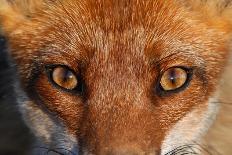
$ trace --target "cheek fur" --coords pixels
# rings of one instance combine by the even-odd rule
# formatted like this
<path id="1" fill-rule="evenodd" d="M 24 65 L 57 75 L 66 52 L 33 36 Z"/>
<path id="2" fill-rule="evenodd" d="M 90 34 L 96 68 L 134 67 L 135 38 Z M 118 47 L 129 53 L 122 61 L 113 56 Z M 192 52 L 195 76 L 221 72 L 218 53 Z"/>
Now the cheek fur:
<path id="1" fill-rule="evenodd" d="M 41 105 L 45 107 L 51 114 L 59 118 L 68 128 L 69 132 L 70 132 L 75 135 L 80 133 L 78 133 L 82 119 L 83 114 L 84 116 L 85 107 L 83 98 L 79 95 L 74 93 L 66 92 L 53 86 L 49 81 L 46 75 L 42 75 L 36 82 L 35 86 L 34 87 L 34 94 L 38 94 L 35 96 L 33 96 L 33 98 L 36 102 L 36 103 Z"/>
<path id="2" fill-rule="evenodd" d="M 75 136 L 69 132 L 69 130 L 63 122 L 57 121 L 57 118 L 47 114 L 41 108 L 31 101 L 25 101 L 20 104 L 20 109 L 23 115 L 23 117 L 26 122 L 30 128 L 35 134 L 38 139 L 37 138 L 37 143 L 32 145 L 33 150 L 30 150 L 36 154 L 40 153 L 41 154 L 46 153 L 48 150 L 45 148 L 52 148 L 56 150 L 56 148 L 63 148 L 67 150 L 58 150 L 61 151 L 67 151 L 71 150 L 74 152 L 78 152 L 77 148 L 78 144 L 78 141 L 77 141 Z"/>
<path id="3" fill-rule="evenodd" d="M 164 155 L 168 153 L 169 152 L 176 152 L 174 151 L 180 149 L 184 146 L 185 148 L 188 144 L 190 150 L 186 149 L 188 150 L 182 149 L 185 151 L 191 151 L 191 148 L 192 149 L 199 153 L 198 151 L 203 152 L 204 150 L 205 149 L 201 147 L 201 139 L 204 135 L 214 120 L 216 116 L 218 109 L 219 104 L 216 104 L 217 98 L 215 97 L 211 97 L 206 104 L 197 106 L 192 110 L 185 116 L 180 120 L 167 132 L 164 140 L 162 143 L 161 154 Z"/>

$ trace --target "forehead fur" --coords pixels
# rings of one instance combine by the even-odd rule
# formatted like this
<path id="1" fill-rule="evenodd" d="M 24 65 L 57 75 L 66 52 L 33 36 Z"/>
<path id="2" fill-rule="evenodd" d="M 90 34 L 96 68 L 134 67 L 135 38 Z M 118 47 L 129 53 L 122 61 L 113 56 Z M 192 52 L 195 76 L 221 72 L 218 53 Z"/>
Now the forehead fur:
<path id="1" fill-rule="evenodd" d="M 198 52 L 203 56 L 211 52 L 213 57 L 220 57 L 221 53 L 216 53 L 219 47 L 226 42 L 227 38 L 229 23 L 222 13 L 216 10 L 218 3 L 205 3 L 202 1 L 198 1 L 197 6 L 201 5 L 208 9 L 198 9 L 192 2 L 180 4 L 180 1 L 164 0 L 125 0 L 117 0 L 113 1 L 109 0 L 85 0 L 49 1 L 44 0 L 34 2 L 33 0 L 29 1 L 15 1 L 9 4 L 6 0 L 1 0 L 3 5 L 0 8 L 1 23 L 5 32 L 9 37 L 15 59 L 39 59 L 40 54 L 36 54 L 38 57 L 35 56 L 35 52 L 44 51 L 48 54 L 54 55 L 54 52 L 61 53 L 64 51 L 79 51 L 73 55 L 74 52 L 64 53 L 71 57 L 81 55 L 81 59 L 89 56 L 89 54 L 80 53 L 80 51 L 91 51 L 93 49 L 108 50 L 120 45 L 125 45 L 123 50 L 132 51 L 136 48 L 152 57 L 148 51 L 162 51 L 162 54 L 171 55 L 170 51 L 175 52 L 182 50 L 190 56 L 193 51 L 195 56 Z M 218 22 L 209 22 L 215 20 L 205 20 L 210 17 L 200 12 L 207 10 L 217 13 Z M 226 9 L 232 5 L 227 4 L 222 10 L 229 13 Z M 154 56 L 160 56 L 158 52 Z"/>
<path id="2" fill-rule="evenodd" d="M 68 14 L 71 15 L 70 11 L 83 14 L 85 12 L 87 15 L 88 13 L 98 15 L 98 19 L 101 20 L 104 15 L 104 19 L 107 16 L 116 21 L 119 21 L 118 26 L 123 22 L 127 23 L 128 17 L 132 20 L 136 22 L 136 18 L 141 19 L 138 21 L 144 22 L 149 17 L 153 18 L 154 12 L 160 11 L 160 17 L 164 14 L 168 15 L 168 11 L 171 14 L 168 16 L 174 16 L 180 12 L 179 7 L 181 6 L 190 11 L 198 13 L 199 17 L 212 25 L 225 29 L 231 29 L 232 22 L 231 18 L 232 12 L 232 0 L 216 0 L 212 1 L 196 0 L 197 1 L 189 0 L 185 1 L 181 0 L 171 1 L 172 0 L 163 1 L 157 0 L 153 1 L 149 0 L 145 1 L 141 0 L 130 0 L 126 1 L 122 0 L 109 1 L 111 0 L 93 1 L 89 0 L 81 1 L 77 1 L 69 0 L 65 1 L 59 0 L 20 0 L 9 1 L 5 0 L 1 0 L 0 14 L 4 25 L 4 19 L 9 24 L 10 20 L 15 23 L 25 17 L 31 17 L 42 10 L 45 12 L 53 7 L 60 7 L 67 11 Z M 177 5 L 174 5 L 175 2 L 178 6 L 178 8 L 175 8 Z M 102 12 L 102 8 L 104 8 L 104 13 Z M 108 12 L 108 15 L 105 15 L 105 12 Z M 150 23 L 143 23 L 144 25 Z M 110 24 L 109 20 L 108 22 L 109 26 Z M 101 21 L 104 22 L 104 20 Z"/>
<path id="3" fill-rule="evenodd" d="M 90 42 L 92 35 L 99 35 L 96 33 L 102 33 L 98 31 L 109 32 L 116 34 L 124 33 L 129 30 L 132 31 L 131 36 L 142 30 L 145 35 L 146 32 L 146 41 L 149 41 L 154 38 L 161 38 L 168 34 L 170 37 L 175 36 L 181 36 L 184 32 L 187 37 L 186 30 L 197 25 L 197 29 L 191 31 L 205 31 L 204 29 L 214 29 L 220 28 L 220 31 L 227 32 L 229 25 L 227 18 L 222 19 L 225 15 L 230 13 L 227 8 L 231 5 L 224 7 L 225 12 L 222 17 L 222 13 L 217 10 L 218 14 L 217 18 L 221 17 L 217 22 L 213 23 L 206 21 L 209 17 L 205 15 L 202 17 L 193 12 L 201 12 L 206 10 L 204 9 L 199 9 L 189 1 L 189 3 L 183 3 L 187 6 L 179 5 L 180 1 L 173 1 L 169 0 L 165 1 L 159 0 L 146 0 L 148 1 L 130 0 L 126 1 L 120 0 L 110 1 L 112 0 L 104 0 L 94 1 L 90 0 L 78 1 L 69 0 L 65 1 L 56 1 L 42 0 L 38 1 L 28 0 L 21 0 L 9 1 L 1 0 L 2 5 L 0 8 L 0 14 L 1 24 L 5 33 L 13 37 L 15 37 L 27 34 L 36 39 L 36 36 L 42 32 L 47 34 L 46 29 L 50 29 L 48 31 L 58 31 L 57 36 L 62 35 L 65 39 L 64 33 L 66 33 L 69 39 L 76 29 L 75 37 Z M 209 4 L 200 1 L 196 4 L 201 4 L 207 8 L 208 15 L 211 12 L 216 12 L 217 9 L 213 8 L 209 11 Z M 187 8 L 192 8 L 193 11 L 190 13 Z M 193 19 L 193 13 L 195 17 Z M 219 5 L 215 3 L 216 6 Z"/>

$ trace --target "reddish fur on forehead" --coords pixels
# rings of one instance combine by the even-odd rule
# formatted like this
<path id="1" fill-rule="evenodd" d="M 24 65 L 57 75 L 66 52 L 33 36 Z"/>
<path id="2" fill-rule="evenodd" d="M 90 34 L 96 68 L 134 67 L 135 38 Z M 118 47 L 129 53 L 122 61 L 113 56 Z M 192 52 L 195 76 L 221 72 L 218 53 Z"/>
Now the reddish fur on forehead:
<path id="1" fill-rule="evenodd" d="M 232 12 L 232 0 L 216 0 L 212 1 L 196 0 L 176 0 L 179 6 L 184 6 L 191 9 L 190 11 L 194 11 L 199 13 L 199 17 L 211 24 L 211 26 L 215 26 L 219 28 L 226 29 L 231 32 L 232 26 L 232 22 L 231 18 Z M 11 31 L 15 27 L 13 23 L 18 22 L 26 22 L 26 20 L 21 20 L 25 17 L 29 17 L 33 16 L 38 12 L 42 10 L 47 10 L 48 6 L 52 6 L 55 3 L 63 3 L 61 0 L 12 0 L 14 1 L 1 0 L 1 5 L 0 10 L 1 18 L 3 18 L 3 24 L 8 24 L 5 28 L 9 29 L 11 27 Z M 131 4 L 135 4 L 135 8 L 141 6 L 144 11 L 145 12 L 140 14 L 145 16 L 148 12 L 152 15 L 152 11 L 154 11 L 154 6 L 151 5 L 156 5 L 157 10 L 163 6 L 169 9 L 173 9 L 174 5 L 173 6 L 174 2 L 169 0 L 163 1 L 155 0 L 157 1 L 140 1 L 134 0 L 130 1 L 106 1 L 108 0 L 100 1 L 77 1 L 69 0 L 64 3 L 68 8 L 69 7 L 75 4 L 78 7 L 86 4 L 91 9 L 91 3 L 94 9 L 97 6 L 104 7 L 109 9 L 113 6 L 118 6 L 118 9 L 123 8 L 128 4 L 132 6 Z M 84 10 L 87 8 L 80 8 L 84 11 L 92 11 L 94 14 L 96 10 Z M 135 14 L 139 15 L 139 11 Z M 122 6 L 117 5 L 122 3 Z M 115 16 L 112 9 L 113 16 Z M 129 9 L 133 7 L 128 7 Z M 150 7 L 150 12 L 149 10 Z M 102 12 L 97 12 L 100 13 Z"/>
<path id="2" fill-rule="evenodd" d="M 86 148 L 91 151 L 99 154 L 107 152 L 106 148 L 120 147 L 124 146 L 152 151 L 159 149 L 166 132 L 179 120 L 183 117 L 197 105 L 205 104 L 215 88 L 224 64 L 224 60 L 228 50 L 226 45 L 228 37 L 224 35 L 228 30 L 227 22 L 223 22 L 222 26 L 203 20 L 206 18 L 200 16 L 192 17 L 196 13 L 189 13 L 185 7 L 171 0 L 82 0 L 68 0 L 51 3 L 48 1 L 35 7 L 29 7 L 34 1 L 30 1 L 26 14 L 32 13 L 30 17 L 25 17 L 25 11 L 16 21 L 15 18 L 22 8 L 10 10 L 7 4 L 8 9 L 0 9 L 1 22 L 6 34 L 8 35 L 13 57 L 18 65 L 24 88 L 36 103 L 42 103 L 51 111 L 58 115 L 68 128 L 71 133 L 76 134 Z M 52 86 L 44 70 L 45 64 L 65 64 L 78 73 L 81 67 L 87 90 L 85 99 L 79 95 L 59 90 Z M 158 81 L 161 72 L 171 67 L 180 65 L 196 67 L 192 80 L 188 88 L 182 92 L 161 97 L 154 89 Z M 37 98 L 33 98 L 32 89 Z M 33 72 L 37 73 L 34 78 Z"/>

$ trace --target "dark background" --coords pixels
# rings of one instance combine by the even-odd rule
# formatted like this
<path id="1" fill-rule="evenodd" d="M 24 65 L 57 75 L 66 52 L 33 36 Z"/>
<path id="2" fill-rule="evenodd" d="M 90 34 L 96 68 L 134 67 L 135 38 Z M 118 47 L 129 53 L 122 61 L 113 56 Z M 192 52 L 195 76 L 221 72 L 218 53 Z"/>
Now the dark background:
<path id="1" fill-rule="evenodd" d="M 17 109 L 17 106 L 13 89 L 13 85 L 15 78 L 16 80 L 15 70 L 12 64 L 9 64 L 6 48 L 6 41 L 1 35 L 0 37 L 0 155 L 24 155 L 28 149 L 28 146 L 31 144 L 32 140 L 31 138 L 32 136 L 29 132 L 28 128 L 25 126 L 21 118 L 21 116 Z"/>

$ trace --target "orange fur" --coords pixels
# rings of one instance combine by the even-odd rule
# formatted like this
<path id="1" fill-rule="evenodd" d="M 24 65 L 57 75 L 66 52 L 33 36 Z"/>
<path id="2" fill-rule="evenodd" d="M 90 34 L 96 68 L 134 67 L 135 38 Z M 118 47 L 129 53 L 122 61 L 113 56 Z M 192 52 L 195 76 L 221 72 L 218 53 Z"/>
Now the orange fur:
<path id="1" fill-rule="evenodd" d="M 79 146 L 84 153 L 103 154 L 151 153 L 153 154 L 163 152 L 162 145 L 165 138 L 175 125 L 182 121 L 194 122 L 193 118 L 186 116 L 195 110 L 194 116 L 199 116 L 199 120 L 203 119 L 205 113 L 209 106 L 209 99 L 213 97 L 222 72 L 226 62 L 226 58 L 230 50 L 229 43 L 232 31 L 231 8 L 231 4 L 224 6 L 224 1 L 204 1 L 140 0 L 93 0 L 25 1 L 17 1 L 10 3 L 4 0 L 0 0 L 0 23 L 4 33 L 8 38 L 12 56 L 17 65 L 23 89 L 29 97 L 29 101 L 40 106 L 31 106 L 26 110 L 26 115 L 32 116 L 34 111 L 39 109 L 51 117 L 55 115 L 54 122 L 62 122 L 66 130 L 80 142 Z M 45 65 L 61 64 L 69 67 L 77 74 L 82 76 L 85 82 L 86 91 L 84 97 L 78 94 L 66 92 L 58 89 L 51 84 L 45 70 Z M 156 89 L 159 78 L 166 69 L 177 66 L 183 66 L 194 69 L 190 85 L 180 92 L 164 95 Z M 189 123 L 183 128 L 199 130 L 199 122 L 193 125 Z M 184 137 L 186 135 L 192 135 L 190 131 L 183 133 L 183 138 L 194 140 L 194 136 Z M 39 116 L 34 118 L 24 117 L 29 122 L 34 122 Z M 44 138 L 50 136 L 39 135 Z"/>

